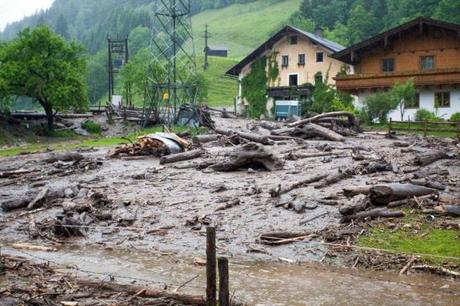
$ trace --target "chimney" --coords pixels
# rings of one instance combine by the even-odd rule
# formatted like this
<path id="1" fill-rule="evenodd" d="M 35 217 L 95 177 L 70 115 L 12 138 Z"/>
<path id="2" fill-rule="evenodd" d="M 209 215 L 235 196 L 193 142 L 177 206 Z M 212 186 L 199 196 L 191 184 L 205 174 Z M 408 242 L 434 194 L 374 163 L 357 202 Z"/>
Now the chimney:
<path id="1" fill-rule="evenodd" d="M 323 37 L 323 28 L 319 27 L 318 26 L 315 30 L 315 33 L 314 33 L 316 36 Z"/>

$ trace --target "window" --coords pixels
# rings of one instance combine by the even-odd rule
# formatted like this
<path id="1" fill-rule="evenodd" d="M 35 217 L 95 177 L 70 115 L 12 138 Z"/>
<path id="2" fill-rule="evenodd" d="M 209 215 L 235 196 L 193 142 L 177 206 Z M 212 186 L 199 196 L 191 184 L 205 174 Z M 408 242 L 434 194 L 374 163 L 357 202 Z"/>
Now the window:
<path id="1" fill-rule="evenodd" d="M 282 56 L 282 67 L 288 67 L 289 63 L 289 57 L 287 55 L 283 55 L 285 56 Z"/>
<path id="2" fill-rule="evenodd" d="M 305 65 L 305 54 L 299 54 L 298 65 Z"/>
<path id="3" fill-rule="evenodd" d="M 298 40 L 297 36 L 291 36 L 290 39 L 290 44 L 292 45 L 296 45 Z"/>
<path id="4" fill-rule="evenodd" d="M 323 82 L 323 77 L 321 72 L 317 72 L 315 75 L 315 84 L 319 84 Z"/>
<path id="5" fill-rule="evenodd" d="M 416 93 L 413 99 L 405 103 L 405 108 L 410 109 L 418 109 L 420 106 L 420 94 L 418 93 Z"/>
<path id="6" fill-rule="evenodd" d="M 450 107 L 450 92 L 436 92 L 435 95 L 435 107 L 446 108 Z"/>
<path id="7" fill-rule="evenodd" d="M 323 52 L 317 52 L 316 55 L 316 62 L 323 62 L 324 58 Z"/>
<path id="8" fill-rule="evenodd" d="M 425 70 L 434 69 L 435 67 L 434 56 L 423 56 L 420 58 L 421 66 L 421 70 Z"/>
<path id="9" fill-rule="evenodd" d="M 289 86 L 298 86 L 298 75 L 296 74 L 293 74 L 289 75 Z"/>
<path id="10" fill-rule="evenodd" d="M 389 58 L 387 59 L 383 59 L 382 62 L 382 72 L 387 72 L 385 73 L 394 72 L 395 69 L 394 60 L 393 58 Z"/>

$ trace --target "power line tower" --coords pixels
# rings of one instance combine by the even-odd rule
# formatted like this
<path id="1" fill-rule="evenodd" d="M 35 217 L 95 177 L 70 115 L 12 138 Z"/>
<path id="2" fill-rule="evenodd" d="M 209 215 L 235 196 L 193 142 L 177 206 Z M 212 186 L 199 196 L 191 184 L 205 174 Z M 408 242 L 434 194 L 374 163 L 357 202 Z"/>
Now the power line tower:
<path id="1" fill-rule="evenodd" d="M 199 88 L 196 83 L 197 77 L 194 42 L 192 33 L 190 7 L 190 0 L 161 0 L 157 2 L 157 8 L 155 15 L 154 26 L 152 32 L 151 50 L 152 60 L 148 78 L 152 89 L 149 94 L 149 100 L 144 108 L 144 116 L 145 120 L 144 125 L 153 116 L 156 121 L 161 121 L 169 125 L 176 121 L 179 107 L 185 104 L 190 104 L 195 105 Z"/>
<path id="2" fill-rule="evenodd" d="M 112 39 L 109 35 L 107 35 L 108 49 L 108 88 L 109 102 L 112 102 L 112 97 L 115 93 L 115 78 L 116 74 L 120 71 L 123 66 L 128 63 L 129 58 L 129 54 L 128 37 L 121 39 L 117 37 L 116 39 Z M 127 100 L 128 104 L 131 102 Z"/>

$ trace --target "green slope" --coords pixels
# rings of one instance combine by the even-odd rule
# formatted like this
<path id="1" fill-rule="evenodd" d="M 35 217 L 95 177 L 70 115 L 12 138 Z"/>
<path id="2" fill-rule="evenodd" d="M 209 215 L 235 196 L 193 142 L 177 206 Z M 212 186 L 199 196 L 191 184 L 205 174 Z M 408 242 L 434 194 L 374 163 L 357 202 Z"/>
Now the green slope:
<path id="1" fill-rule="evenodd" d="M 259 1 L 242 4 L 236 4 L 220 9 L 207 10 L 194 16 L 192 20 L 196 46 L 199 51 L 204 50 L 204 35 L 205 25 L 209 24 L 209 30 L 212 34 L 209 45 L 227 45 L 230 49 L 229 57 L 240 59 L 250 53 L 253 49 L 261 44 L 272 34 L 283 26 L 287 24 L 290 16 L 295 12 L 299 10 L 301 0 L 291 0 L 279 1 L 261 0 Z"/>
<path id="2" fill-rule="evenodd" d="M 194 16 L 192 22 L 197 53 L 201 55 L 204 48 L 204 33 L 205 25 L 208 24 L 212 36 L 209 45 L 224 45 L 230 48 L 229 58 L 210 57 L 210 67 L 204 74 L 209 84 L 209 97 L 208 102 L 210 106 L 233 106 L 233 100 L 237 92 L 237 79 L 225 77 L 225 72 L 266 40 L 275 32 L 288 23 L 290 16 L 299 9 L 301 0 L 291 0 L 279 1 L 261 0 L 251 3 L 237 4 L 221 9 L 208 10 Z M 201 72 L 203 64 L 203 56 L 199 56 L 198 62 Z"/>

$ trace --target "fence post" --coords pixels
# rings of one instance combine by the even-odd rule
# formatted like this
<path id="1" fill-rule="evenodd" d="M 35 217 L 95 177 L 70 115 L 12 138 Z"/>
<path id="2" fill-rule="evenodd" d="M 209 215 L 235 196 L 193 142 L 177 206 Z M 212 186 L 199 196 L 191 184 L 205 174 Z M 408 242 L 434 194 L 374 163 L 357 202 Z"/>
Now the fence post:
<path id="1" fill-rule="evenodd" d="M 206 259 L 206 267 L 207 283 L 206 292 L 207 306 L 217 306 L 216 293 L 216 281 L 217 277 L 216 260 L 216 232 L 215 227 L 207 227 Z"/>
<path id="2" fill-rule="evenodd" d="M 222 257 L 218 259 L 219 281 L 219 306 L 230 306 L 229 280 L 229 274 L 228 259 Z"/>
<path id="3" fill-rule="evenodd" d="M 460 121 L 457 121 L 457 134 L 459 141 L 460 139 Z"/>
<path id="4" fill-rule="evenodd" d="M 428 121 L 426 119 L 424 122 L 424 137 L 427 137 Z"/>
<path id="5" fill-rule="evenodd" d="M 389 126 L 388 135 L 391 135 L 392 129 L 392 119 L 390 116 Z"/>

